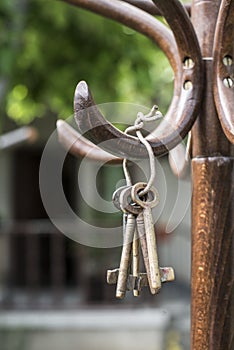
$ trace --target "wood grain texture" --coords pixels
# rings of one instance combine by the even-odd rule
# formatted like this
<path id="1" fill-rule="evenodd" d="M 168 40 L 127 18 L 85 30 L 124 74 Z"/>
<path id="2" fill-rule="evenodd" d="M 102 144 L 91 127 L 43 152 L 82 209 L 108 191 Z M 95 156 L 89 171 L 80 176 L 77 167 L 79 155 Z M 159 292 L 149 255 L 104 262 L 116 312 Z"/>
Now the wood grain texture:
<path id="1" fill-rule="evenodd" d="M 193 178 L 193 192 L 192 213 L 193 217 L 192 242 L 192 316 L 191 349 L 196 350 L 231 350 L 234 329 L 233 310 L 234 306 L 233 302 L 234 274 L 234 254 L 233 250 L 234 234 L 234 225 L 233 221 L 234 213 L 234 190 L 233 186 L 234 174 L 234 160 L 226 157 L 194 158 L 192 162 Z"/>

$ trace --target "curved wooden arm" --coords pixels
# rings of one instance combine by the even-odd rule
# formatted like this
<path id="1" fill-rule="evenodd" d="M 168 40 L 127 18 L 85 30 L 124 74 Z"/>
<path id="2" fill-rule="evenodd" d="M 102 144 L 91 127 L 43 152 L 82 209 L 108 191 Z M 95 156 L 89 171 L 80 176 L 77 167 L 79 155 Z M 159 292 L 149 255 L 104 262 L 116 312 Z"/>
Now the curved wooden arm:
<path id="1" fill-rule="evenodd" d="M 177 66 L 178 68 L 179 62 L 177 52 L 177 47 L 173 35 L 169 29 L 159 21 L 149 14 L 142 10 L 123 1 L 117 0 L 70 0 L 63 0 L 66 2 L 79 7 L 86 9 L 110 19 L 112 19 L 127 26 L 132 29 L 133 29 L 149 38 L 159 46 L 161 50 L 165 52 L 172 67 L 175 72 Z"/>
<path id="2" fill-rule="evenodd" d="M 91 11 L 108 18 L 112 19 L 129 27 L 146 36 L 159 46 L 159 47 L 166 55 L 175 73 L 176 77 L 174 87 L 174 95 L 178 95 L 181 87 L 177 85 L 181 72 L 179 68 L 181 64 L 180 58 L 178 56 L 178 49 L 173 34 L 166 26 L 144 11 L 131 5 L 119 0 L 99 0 L 98 2 L 95 0 L 63 0 L 66 2 Z M 173 100 L 171 104 L 173 105 Z"/>
<path id="3" fill-rule="evenodd" d="M 170 30 L 161 23 L 151 16 L 143 11 L 136 8 L 135 7 L 116 0 L 111 1 L 105 0 L 96 1 L 92 0 L 65 0 L 65 1 L 77 6 L 85 8 L 122 23 L 139 32 L 145 35 L 158 44 L 161 49 L 165 51 L 172 67 L 175 72 L 176 76 L 174 87 L 174 94 L 175 98 L 172 100 L 171 109 L 174 110 L 174 107 L 177 103 L 180 88 L 178 84 L 180 72 L 178 68 L 180 65 L 180 61 L 177 54 L 177 47 L 173 36 Z M 82 141 L 78 141 L 81 147 L 71 148 L 76 151 L 76 155 L 83 157 L 83 150 L 86 149 L 88 153 L 87 143 L 85 149 L 81 144 Z M 67 137 L 62 136 L 63 129 L 60 128 L 59 132 L 60 136 L 60 141 L 64 141 Z M 70 130 L 66 130 L 66 136 L 67 136 Z M 91 148 L 95 145 L 89 144 Z M 74 135 L 70 135 L 72 139 Z"/>
<path id="4" fill-rule="evenodd" d="M 162 15 L 161 11 L 160 10 L 156 5 L 151 2 L 153 1 L 145 0 L 120 0 L 131 4 L 153 15 Z M 189 15 L 191 15 L 191 5 L 189 4 L 185 5 L 184 6 Z"/>
<path id="5" fill-rule="evenodd" d="M 185 136 L 191 128 L 196 117 L 200 106 L 202 91 L 202 63 L 199 45 L 193 28 L 189 18 L 182 5 L 176 0 L 172 0 L 164 2 L 154 0 L 160 10 L 164 15 L 174 33 L 177 43 L 179 52 L 180 62 L 176 68 L 175 87 L 173 101 L 167 114 L 160 126 L 153 133 L 149 135 L 148 139 L 151 143 L 155 155 L 161 155 L 177 145 Z M 75 96 L 75 115 L 78 126 L 82 133 L 86 131 L 86 136 L 96 144 L 98 144 L 104 141 L 111 140 L 108 144 L 105 149 L 116 155 L 129 158 L 140 158 L 146 156 L 146 149 L 133 137 L 126 135 L 115 128 L 103 117 L 96 107 L 88 88 L 86 82 L 82 82 L 77 85 Z M 193 64 L 190 68 L 183 67 L 183 63 L 187 58 L 191 59 Z M 113 1 L 116 10 L 121 9 L 123 5 L 118 1 Z M 109 3 L 103 0 L 101 2 L 104 7 Z M 164 52 L 168 55 L 168 49 Z M 79 4 L 80 0 L 76 0 Z"/>
<path id="6" fill-rule="evenodd" d="M 62 120 L 57 120 L 57 131 L 59 140 L 68 151 L 74 155 L 82 158 L 87 156 L 91 160 L 100 162 L 105 163 L 118 164 L 122 162 L 122 159 L 114 156 L 104 151 L 89 141 L 73 128 L 69 124 Z"/>
<path id="7" fill-rule="evenodd" d="M 234 143 L 234 0 L 223 0 L 221 4 L 216 30 L 214 48 L 215 48 L 214 55 L 214 94 L 215 102 L 221 124 L 224 132 L 230 142 Z"/>

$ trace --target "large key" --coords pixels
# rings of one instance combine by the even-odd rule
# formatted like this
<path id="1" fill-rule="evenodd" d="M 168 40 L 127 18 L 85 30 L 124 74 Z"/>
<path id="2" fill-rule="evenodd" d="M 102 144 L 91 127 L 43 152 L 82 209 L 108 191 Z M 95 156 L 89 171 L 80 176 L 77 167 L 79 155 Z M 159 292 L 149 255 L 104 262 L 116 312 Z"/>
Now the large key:
<path id="1" fill-rule="evenodd" d="M 121 257 L 117 284 L 116 293 L 116 297 L 119 298 L 123 298 L 125 295 L 127 286 L 127 282 L 129 271 L 131 257 L 132 247 L 132 243 L 134 235 L 135 229 L 135 218 L 133 214 L 129 214 L 126 221 L 125 230 L 123 237 L 123 244 Z"/>
<path id="2" fill-rule="evenodd" d="M 132 189 L 128 186 L 124 186 L 113 193 L 113 201 L 116 207 L 122 210 L 124 214 L 127 214 L 126 223 L 125 221 L 123 236 L 123 244 L 118 275 L 116 291 L 116 297 L 122 299 L 125 295 L 127 288 L 127 283 L 129 274 L 130 264 L 132 249 L 132 243 L 134 238 L 135 228 L 135 218 L 134 214 L 126 213 L 125 208 L 121 207 L 122 197 L 128 188 Z"/>
<path id="3" fill-rule="evenodd" d="M 150 284 L 152 288 L 156 290 L 156 292 L 160 290 L 161 286 L 161 280 L 159 264 L 157 251 L 156 238 L 152 214 L 152 208 L 156 206 L 159 202 L 159 196 L 157 190 L 152 186 L 150 192 L 153 193 L 153 200 L 141 199 L 138 194 L 146 187 L 146 183 L 137 183 L 132 187 L 131 191 L 131 195 L 133 202 L 139 205 L 143 208 L 143 218 L 145 230 L 147 246 L 150 274 Z"/>
<path id="4" fill-rule="evenodd" d="M 133 214 L 135 220 L 136 220 L 136 216 L 143 210 L 140 206 L 136 206 L 133 202 L 132 204 L 131 195 L 131 187 L 129 186 L 121 191 L 121 193 L 119 196 L 119 205 L 122 211 L 127 214 L 127 218 L 128 218 L 129 214 L 131 218 Z M 132 244 L 132 276 L 137 279 L 138 279 L 140 274 L 139 267 L 140 263 L 139 248 L 139 240 L 137 232 L 137 230 L 135 230 L 135 231 Z M 137 297 L 140 293 L 140 291 L 136 286 L 133 290 L 133 295 Z"/>
<path id="5" fill-rule="evenodd" d="M 151 272 L 150 265 L 148 251 L 146 236 L 145 224 L 144 223 L 143 214 L 144 213 L 140 212 L 136 219 L 136 222 L 138 234 L 140 240 L 142 252 L 142 254 L 144 261 L 146 272 L 148 277 L 148 281 L 151 293 L 154 294 L 158 293 L 157 292 L 157 290 L 152 282 L 152 278 L 151 276 L 152 270 Z"/>

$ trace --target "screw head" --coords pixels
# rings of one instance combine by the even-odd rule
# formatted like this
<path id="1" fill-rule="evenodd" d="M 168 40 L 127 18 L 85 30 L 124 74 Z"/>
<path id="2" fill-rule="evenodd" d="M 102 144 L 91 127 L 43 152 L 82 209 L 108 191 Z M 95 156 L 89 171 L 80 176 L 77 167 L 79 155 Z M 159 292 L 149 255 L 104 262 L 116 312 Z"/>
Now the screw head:
<path id="1" fill-rule="evenodd" d="M 225 56 L 224 56 L 223 60 L 223 64 L 226 66 L 231 66 L 233 62 L 232 57 L 228 55 L 227 55 Z"/>
<path id="2" fill-rule="evenodd" d="M 232 88 L 234 85 L 233 79 L 231 77 L 227 77 L 223 79 L 223 81 L 224 85 L 228 88 Z"/>
<path id="3" fill-rule="evenodd" d="M 185 81 L 183 86 L 185 90 L 188 90 L 192 89 L 193 85 L 191 81 L 190 80 L 186 80 L 188 81 Z"/>
<path id="4" fill-rule="evenodd" d="M 190 57 L 186 57 L 183 63 L 183 65 L 185 69 L 189 69 L 193 67 L 194 66 L 194 62 Z"/>

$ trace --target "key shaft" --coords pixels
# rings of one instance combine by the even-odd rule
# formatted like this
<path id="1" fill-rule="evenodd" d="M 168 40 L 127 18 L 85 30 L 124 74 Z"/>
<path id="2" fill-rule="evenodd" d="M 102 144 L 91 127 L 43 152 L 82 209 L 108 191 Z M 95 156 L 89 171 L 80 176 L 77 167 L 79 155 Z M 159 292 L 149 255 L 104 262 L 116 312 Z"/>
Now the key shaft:
<path id="1" fill-rule="evenodd" d="M 146 206 L 143 210 L 143 217 L 146 234 L 147 247 L 149 260 L 150 274 L 152 288 L 159 290 L 161 287 L 161 281 L 159 268 L 159 264 L 157 251 L 156 238 L 153 221 L 151 208 Z"/>
<path id="2" fill-rule="evenodd" d="M 128 214 L 126 222 L 125 231 L 123 237 L 123 244 L 121 258 L 120 262 L 119 273 L 117 283 L 116 293 L 116 297 L 121 299 L 124 298 L 126 291 L 127 287 L 127 283 L 129 271 L 130 262 L 132 249 L 132 243 L 134 235 L 135 229 L 135 218 L 133 214 Z"/>
<path id="3" fill-rule="evenodd" d="M 139 278 L 140 268 L 140 264 L 139 247 L 139 240 L 137 230 L 135 230 L 135 232 L 132 247 L 133 247 L 132 260 L 132 271 L 133 277 Z M 133 295 L 137 297 L 140 293 L 138 289 L 134 289 L 133 291 Z M 136 221 L 136 218 L 135 219 Z"/>
<path id="4" fill-rule="evenodd" d="M 146 271 L 148 279 L 150 290 L 152 294 L 156 294 L 157 290 L 154 288 L 153 287 L 152 283 L 150 266 L 149 261 L 148 251 L 146 238 L 145 223 L 144 225 L 143 212 L 139 213 L 136 219 L 136 225 L 140 242 L 142 253 L 143 258 Z"/>

